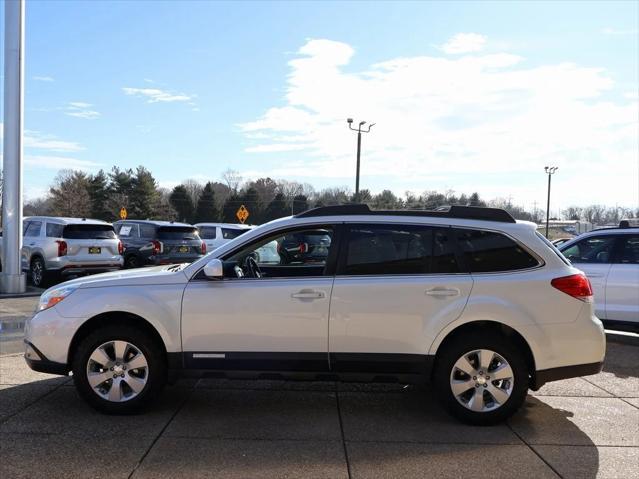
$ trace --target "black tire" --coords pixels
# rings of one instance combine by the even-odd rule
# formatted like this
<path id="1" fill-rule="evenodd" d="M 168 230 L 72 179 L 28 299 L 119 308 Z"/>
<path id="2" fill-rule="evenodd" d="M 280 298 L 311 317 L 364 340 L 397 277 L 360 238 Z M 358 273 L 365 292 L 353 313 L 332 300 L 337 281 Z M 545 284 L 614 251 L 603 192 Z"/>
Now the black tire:
<path id="1" fill-rule="evenodd" d="M 48 274 L 44 260 L 41 257 L 37 256 L 31 260 L 30 269 L 29 271 L 30 275 L 31 284 L 35 287 L 42 288 L 46 286 L 48 282 Z"/>
<path id="2" fill-rule="evenodd" d="M 452 338 L 437 355 L 434 376 L 434 384 L 441 403 L 452 415 L 464 422 L 476 425 L 487 426 L 502 422 L 514 414 L 521 406 L 526 397 L 529 385 L 529 377 L 528 370 L 524 356 L 506 337 L 497 333 L 475 333 Z M 508 399 L 498 407 L 492 410 L 483 412 L 473 411 L 461 403 L 453 393 L 451 383 L 451 375 L 456 362 L 469 352 L 482 349 L 493 351 L 503 358 L 509 365 L 513 373 L 513 381 L 512 390 Z M 469 395 L 473 394 L 475 390 L 469 389 Z"/>
<path id="3" fill-rule="evenodd" d="M 125 257 L 124 268 L 127 269 L 131 269 L 140 267 L 140 261 L 137 255 L 132 254 Z"/>
<path id="4" fill-rule="evenodd" d="M 77 391 L 84 400 L 95 409 L 102 413 L 124 415 L 137 413 L 141 411 L 160 394 L 166 383 L 167 377 L 167 370 L 166 357 L 161 346 L 147 333 L 140 329 L 133 326 L 118 323 L 102 327 L 80 341 L 74 353 L 72 362 L 73 378 Z M 136 396 L 122 402 L 113 402 L 100 396 L 90 385 L 87 375 L 87 367 L 91 356 L 95 350 L 105 343 L 118 340 L 129 343 L 139 350 L 145 357 L 148 367 L 146 371 L 146 384 Z"/>

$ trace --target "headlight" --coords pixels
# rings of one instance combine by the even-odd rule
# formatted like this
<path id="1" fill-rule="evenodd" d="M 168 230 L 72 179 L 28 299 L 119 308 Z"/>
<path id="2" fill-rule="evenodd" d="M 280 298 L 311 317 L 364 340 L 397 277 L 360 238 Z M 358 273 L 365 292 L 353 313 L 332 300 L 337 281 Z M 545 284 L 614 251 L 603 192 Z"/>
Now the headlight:
<path id="1" fill-rule="evenodd" d="M 37 307 L 36 312 L 42 311 L 52 307 L 62 301 L 77 289 L 77 286 L 62 286 L 62 287 L 51 289 L 44 292 L 41 296 Z"/>

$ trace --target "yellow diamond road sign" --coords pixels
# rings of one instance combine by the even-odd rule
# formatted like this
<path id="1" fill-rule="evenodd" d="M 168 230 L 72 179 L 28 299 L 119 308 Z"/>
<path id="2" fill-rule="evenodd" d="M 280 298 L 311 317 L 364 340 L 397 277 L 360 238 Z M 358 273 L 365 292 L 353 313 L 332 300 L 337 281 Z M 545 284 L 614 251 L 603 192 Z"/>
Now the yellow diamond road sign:
<path id="1" fill-rule="evenodd" d="M 128 216 L 126 208 L 122 207 L 119 213 L 120 219 L 125 220 L 127 217 Z"/>
<path id="2" fill-rule="evenodd" d="M 249 212 L 247 208 L 243 205 L 242 204 L 238 210 L 237 209 L 236 216 L 241 223 L 244 224 L 246 220 L 249 216 Z"/>

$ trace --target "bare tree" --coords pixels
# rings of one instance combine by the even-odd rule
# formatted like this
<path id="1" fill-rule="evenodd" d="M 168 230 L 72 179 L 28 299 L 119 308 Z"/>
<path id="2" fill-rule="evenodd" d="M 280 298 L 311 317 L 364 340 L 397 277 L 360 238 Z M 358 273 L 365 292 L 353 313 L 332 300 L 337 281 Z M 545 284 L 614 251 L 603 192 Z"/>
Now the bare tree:
<path id="1" fill-rule="evenodd" d="M 60 170 L 54 181 L 54 185 L 50 189 L 54 214 L 58 216 L 68 216 L 89 217 L 91 210 L 91 205 L 89 191 L 88 192 L 89 182 L 88 177 L 84 172 L 68 170 Z"/>
<path id="2" fill-rule="evenodd" d="M 193 204 L 197 204 L 199 198 L 203 191 L 204 187 L 201 183 L 196 180 L 192 179 L 188 179 L 181 183 L 186 189 L 188 194 L 192 200 Z"/>
<path id="3" fill-rule="evenodd" d="M 228 169 L 222 174 L 222 178 L 229 188 L 233 193 L 237 194 L 239 187 L 242 182 L 242 177 L 238 171 L 230 169 Z"/>

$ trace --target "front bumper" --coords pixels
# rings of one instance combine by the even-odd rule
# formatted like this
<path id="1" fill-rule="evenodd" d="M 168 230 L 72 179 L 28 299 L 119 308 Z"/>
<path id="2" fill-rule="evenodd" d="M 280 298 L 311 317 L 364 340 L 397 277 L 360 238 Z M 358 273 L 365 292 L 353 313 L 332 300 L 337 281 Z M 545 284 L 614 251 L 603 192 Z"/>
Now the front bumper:
<path id="1" fill-rule="evenodd" d="M 67 364 L 55 362 L 50 360 L 31 343 L 25 340 L 25 360 L 30 368 L 35 371 L 44 373 L 60 375 L 68 375 L 70 369 Z"/>

